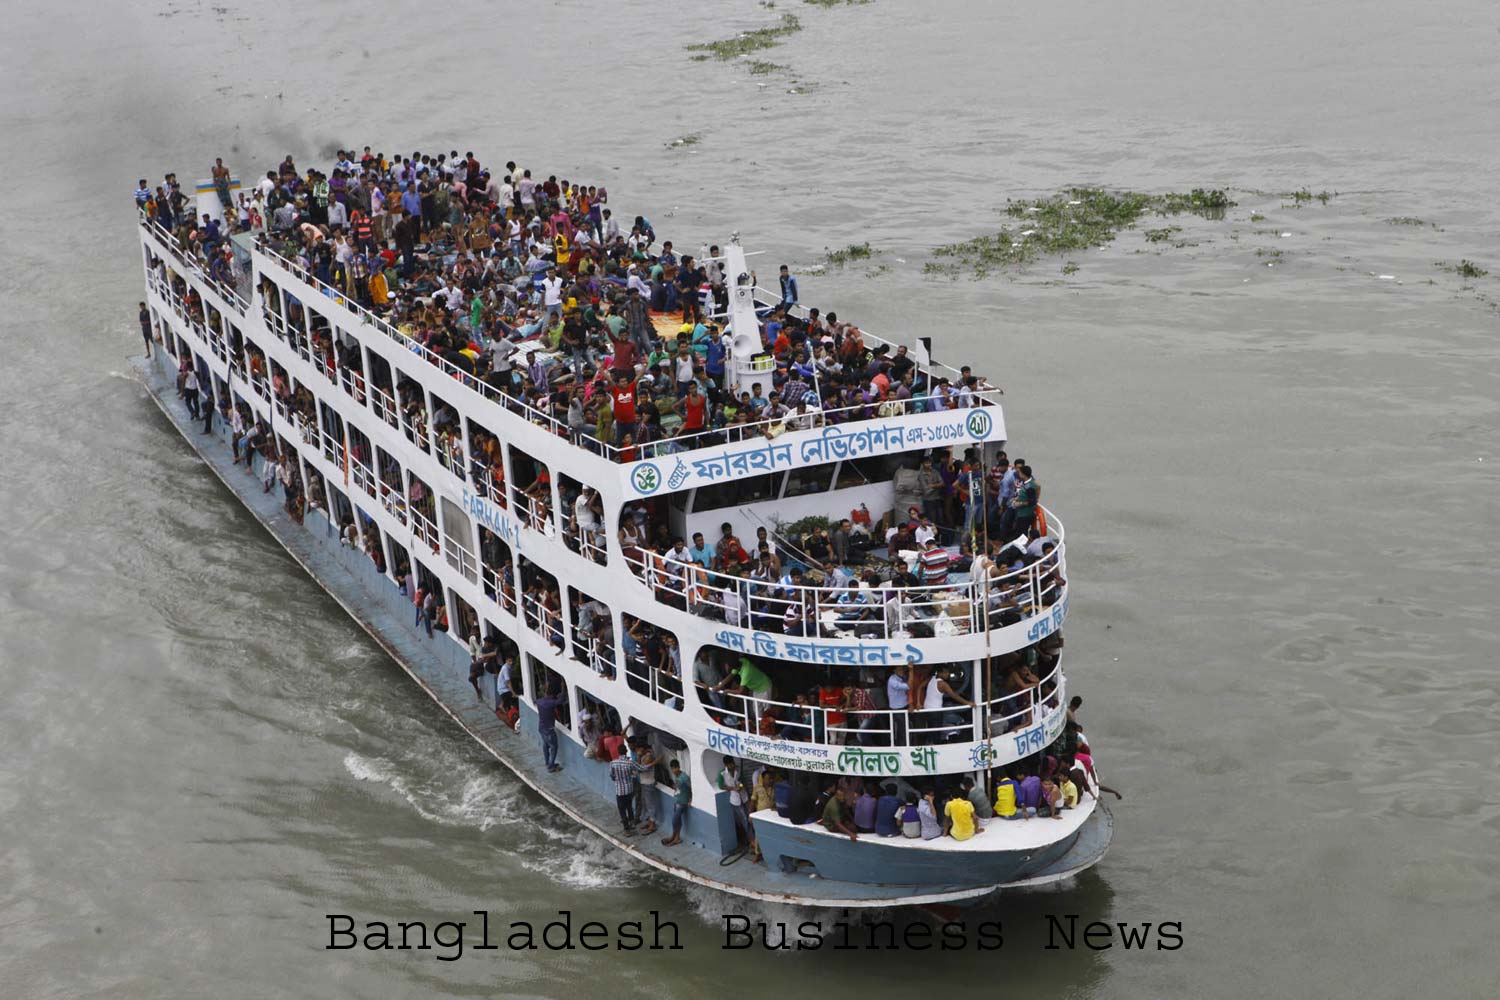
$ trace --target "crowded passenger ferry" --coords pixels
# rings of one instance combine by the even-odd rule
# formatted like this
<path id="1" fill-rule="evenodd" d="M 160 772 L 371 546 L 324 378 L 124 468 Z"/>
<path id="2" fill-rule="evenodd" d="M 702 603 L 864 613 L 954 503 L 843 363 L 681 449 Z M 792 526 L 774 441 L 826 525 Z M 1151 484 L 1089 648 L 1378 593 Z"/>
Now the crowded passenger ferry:
<path id="1" fill-rule="evenodd" d="M 803 303 L 797 276 L 784 264 L 765 276 L 735 235 L 691 251 L 658 234 L 647 215 L 615 212 L 606 187 L 450 152 L 387 156 L 366 146 L 314 167 L 284 161 L 245 183 L 219 160 L 190 197 L 173 175 L 135 190 L 147 296 L 140 306 L 142 380 L 168 417 L 250 511 L 448 713 L 542 797 L 640 862 L 699 884 L 758 898 L 847 906 L 968 901 L 1011 887 L 1070 879 L 1102 858 L 1113 829 L 1096 763 L 1062 665 L 1069 589 L 1064 525 L 1042 499 L 1041 474 L 1008 437 L 1000 389 L 981 371 L 938 364 L 927 338 L 887 341 L 854 317 Z"/>

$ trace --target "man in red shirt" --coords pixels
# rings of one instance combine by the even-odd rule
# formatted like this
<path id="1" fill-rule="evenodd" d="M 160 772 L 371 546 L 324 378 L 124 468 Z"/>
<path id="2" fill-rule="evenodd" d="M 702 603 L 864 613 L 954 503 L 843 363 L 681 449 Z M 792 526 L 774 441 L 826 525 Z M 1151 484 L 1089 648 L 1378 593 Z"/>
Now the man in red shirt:
<path id="1" fill-rule="evenodd" d="M 684 420 L 678 432 L 680 436 L 700 432 L 706 428 L 707 398 L 700 393 L 697 381 L 689 383 L 687 394 L 675 404 L 674 409 Z"/>
<path id="2" fill-rule="evenodd" d="M 625 435 L 633 429 L 636 422 L 637 385 L 629 376 L 629 372 L 621 371 L 616 374 L 615 384 L 611 391 L 611 399 L 615 433 L 615 442 L 618 446 Z"/>

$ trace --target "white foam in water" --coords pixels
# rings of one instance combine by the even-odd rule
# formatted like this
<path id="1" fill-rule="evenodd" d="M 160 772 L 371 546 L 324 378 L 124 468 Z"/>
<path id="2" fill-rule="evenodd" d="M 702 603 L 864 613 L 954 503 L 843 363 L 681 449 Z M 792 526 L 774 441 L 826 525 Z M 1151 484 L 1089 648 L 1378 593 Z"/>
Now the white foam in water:
<path id="1" fill-rule="evenodd" d="M 749 919 L 758 941 L 760 934 L 759 925 L 762 921 L 767 925 L 766 936 L 771 947 L 777 946 L 782 940 L 782 926 L 791 929 L 794 944 L 798 926 L 807 921 L 822 922 L 827 929 L 835 922 L 829 915 L 831 911 L 814 908 L 739 897 L 731 897 L 712 889 L 683 882 L 684 895 L 694 915 L 716 930 L 723 929 L 723 916 L 727 913 L 742 915 Z M 876 917 L 873 911 L 861 911 L 860 916 Z M 777 954 L 794 954 L 789 950 Z"/>

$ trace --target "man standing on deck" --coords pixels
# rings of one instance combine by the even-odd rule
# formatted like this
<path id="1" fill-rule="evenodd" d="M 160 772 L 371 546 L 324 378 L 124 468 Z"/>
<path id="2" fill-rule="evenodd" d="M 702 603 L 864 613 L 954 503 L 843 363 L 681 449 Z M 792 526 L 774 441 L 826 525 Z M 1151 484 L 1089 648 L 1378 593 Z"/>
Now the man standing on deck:
<path id="1" fill-rule="evenodd" d="M 145 356 L 149 359 L 152 355 L 152 333 L 150 312 L 145 302 L 139 302 L 139 318 L 142 336 L 145 343 Z"/>
<path id="2" fill-rule="evenodd" d="M 790 308 L 798 304 L 798 288 L 796 278 L 790 274 L 788 266 L 784 264 L 779 267 L 779 278 L 781 293 L 780 305 L 784 308 Z"/>
<path id="3" fill-rule="evenodd" d="M 547 695 L 537 701 L 538 728 L 543 748 L 544 763 L 548 772 L 555 772 L 563 769 L 557 762 L 558 738 L 556 731 L 556 719 L 557 711 L 563 704 L 559 689 L 554 685 L 548 688 Z"/>
<path id="4" fill-rule="evenodd" d="M 623 753 L 610 764 L 610 775 L 614 785 L 617 807 L 625 833 L 634 835 L 636 823 L 636 790 L 637 775 L 643 769 L 628 753 Z"/>
<path id="5" fill-rule="evenodd" d="M 192 419 L 196 420 L 200 418 L 199 399 L 199 386 L 195 370 L 190 366 L 182 383 L 184 401 Z"/>
<path id="6" fill-rule="evenodd" d="M 223 163 L 222 158 L 217 158 L 212 171 L 212 177 L 214 186 L 226 216 L 230 213 L 233 203 L 230 187 L 230 171 Z"/>

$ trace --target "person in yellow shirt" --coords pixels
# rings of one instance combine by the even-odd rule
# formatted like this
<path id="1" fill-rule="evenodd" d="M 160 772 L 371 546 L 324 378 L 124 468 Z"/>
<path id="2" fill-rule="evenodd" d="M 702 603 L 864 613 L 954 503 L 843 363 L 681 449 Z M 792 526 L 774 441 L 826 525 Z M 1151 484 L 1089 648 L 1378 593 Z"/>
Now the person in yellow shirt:
<path id="1" fill-rule="evenodd" d="M 1009 774 L 1004 774 L 996 783 L 996 797 L 994 811 L 995 817 L 1012 820 L 1025 815 L 1017 809 L 1017 784 Z"/>
<path id="2" fill-rule="evenodd" d="M 944 808 L 944 815 L 946 819 L 947 831 L 955 840 L 966 841 L 982 830 L 977 827 L 974 806 L 969 800 L 959 795 L 948 800 Z"/>
<path id="3" fill-rule="evenodd" d="M 1062 808 L 1069 809 L 1076 807 L 1079 800 L 1079 793 L 1076 785 L 1068 774 L 1063 772 L 1058 782 L 1062 797 Z"/>

